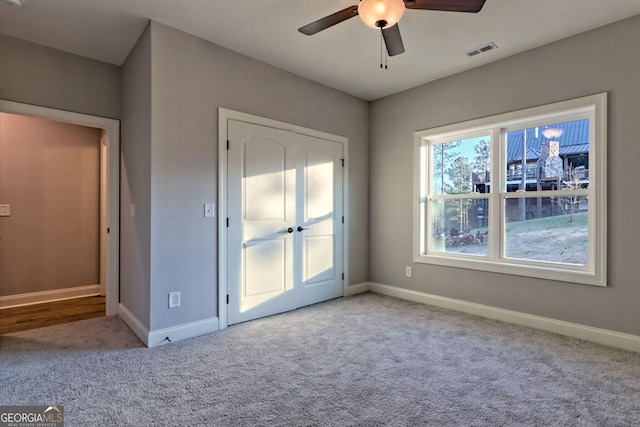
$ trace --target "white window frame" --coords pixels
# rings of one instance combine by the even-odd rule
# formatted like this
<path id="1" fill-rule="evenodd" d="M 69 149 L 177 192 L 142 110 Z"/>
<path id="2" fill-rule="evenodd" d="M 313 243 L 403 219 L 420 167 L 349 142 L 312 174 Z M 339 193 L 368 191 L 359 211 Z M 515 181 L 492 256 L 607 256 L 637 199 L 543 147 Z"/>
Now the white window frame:
<path id="1" fill-rule="evenodd" d="M 580 98 L 415 132 L 414 139 L 414 262 L 486 271 L 598 286 L 607 286 L 607 173 L 606 169 L 607 125 L 607 93 L 602 93 Z M 589 174 L 589 188 L 577 191 L 589 197 L 588 224 L 588 240 L 589 256 L 586 266 L 506 258 L 503 254 L 505 215 L 505 199 L 523 197 L 521 193 L 507 193 L 506 188 L 506 131 L 534 127 L 543 123 L 576 120 L 589 117 L 590 129 Z M 429 157 L 430 145 L 445 141 L 459 140 L 482 135 L 491 135 L 491 150 L 490 169 L 492 184 L 489 193 L 474 193 L 461 195 L 441 196 L 436 198 L 476 198 L 489 199 L 490 224 L 488 255 L 483 257 L 429 250 L 429 241 L 431 222 L 428 210 L 428 192 L 432 187 L 430 181 L 432 162 Z M 527 192 L 525 197 L 549 197 L 549 191 L 539 192 Z M 574 195 L 576 190 L 553 191 L 555 196 L 564 191 Z"/>

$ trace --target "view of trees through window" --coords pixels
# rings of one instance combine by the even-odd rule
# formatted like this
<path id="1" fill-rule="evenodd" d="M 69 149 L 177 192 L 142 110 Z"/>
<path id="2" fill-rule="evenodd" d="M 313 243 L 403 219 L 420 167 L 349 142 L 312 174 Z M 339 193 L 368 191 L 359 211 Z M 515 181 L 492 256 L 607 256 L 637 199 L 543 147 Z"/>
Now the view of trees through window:
<path id="1" fill-rule="evenodd" d="M 494 168 L 495 172 L 504 174 L 502 183 L 493 180 L 491 163 L 492 151 L 500 149 L 500 144 L 492 142 L 490 133 L 476 137 L 435 143 L 431 145 L 430 204 L 433 238 L 431 247 L 433 251 L 484 256 L 488 254 L 490 193 L 494 184 L 503 197 L 502 216 L 504 240 L 503 257 L 534 261 L 586 265 L 588 261 L 588 197 L 589 177 L 589 119 L 582 119 L 526 128 L 507 129 L 504 133 L 504 164 Z"/>

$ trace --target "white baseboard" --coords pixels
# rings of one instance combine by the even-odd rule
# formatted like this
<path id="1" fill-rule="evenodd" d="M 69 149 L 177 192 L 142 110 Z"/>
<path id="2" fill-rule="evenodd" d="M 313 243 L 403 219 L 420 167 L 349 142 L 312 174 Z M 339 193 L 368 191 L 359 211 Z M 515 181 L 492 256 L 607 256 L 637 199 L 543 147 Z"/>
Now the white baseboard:
<path id="1" fill-rule="evenodd" d="M 553 319 L 469 302 L 395 287 L 383 284 L 368 282 L 368 291 L 407 300 L 463 312 L 528 327 L 595 342 L 601 344 L 633 351 L 640 352 L 640 336 L 632 335 Z"/>
<path id="2" fill-rule="evenodd" d="M 119 315 L 120 317 L 146 346 L 148 346 L 148 341 L 149 331 L 145 325 L 139 320 L 123 305 L 119 303 Z"/>
<path id="3" fill-rule="evenodd" d="M 219 321 L 217 317 L 179 325 L 173 327 L 161 329 L 149 332 L 147 347 L 154 347 L 198 336 L 218 331 L 219 329 Z"/>
<path id="4" fill-rule="evenodd" d="M 349 296 L 367 292 L 368 290 L 369 292 L 369 282 L 366 282 L 362 283 L 345 286 L 343 292 L 343 296 Z"/>
<path id="5" fill-rule="evenodd" d="M 120 316 L 130 328 L 147 347 L 154 347 L 198 336 L 217 331 L 219 330 L 219 321 L 217 317 L 175 326 L 173 327 L 151 331 L 126 308 L 120 303 L 119 310 Z"/>
<path id="6" fill-rule="evenodd" d="M 100 293 L 100 285 L 88 285 L 86 286 L 82 286 L 62 289 L 45 291 L 6 296 L 0 297 L 0 308 L 6 308 L 23 306 L 42 303 L 99 295 Z"/>

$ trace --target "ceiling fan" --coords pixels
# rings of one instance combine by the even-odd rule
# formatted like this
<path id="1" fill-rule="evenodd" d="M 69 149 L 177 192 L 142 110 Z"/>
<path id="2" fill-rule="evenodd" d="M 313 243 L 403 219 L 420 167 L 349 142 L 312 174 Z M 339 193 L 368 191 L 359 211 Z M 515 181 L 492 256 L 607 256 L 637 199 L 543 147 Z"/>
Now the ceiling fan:
<path id="1" fill-rule="evenodd" d="M 397 24 L 406 9 L 412 9 L 459 12 L 478 13 L 482 8 L 486 0 L 363 0 L 357 5 L 351 6 L 306 25 L 297 30 L 306 35 L 313 35 L 332 26 L 358 15 L 369 27 L 381 30 L 387 50 L 389 56 L 395 56 L 405 51 L 399 28 Z"/>

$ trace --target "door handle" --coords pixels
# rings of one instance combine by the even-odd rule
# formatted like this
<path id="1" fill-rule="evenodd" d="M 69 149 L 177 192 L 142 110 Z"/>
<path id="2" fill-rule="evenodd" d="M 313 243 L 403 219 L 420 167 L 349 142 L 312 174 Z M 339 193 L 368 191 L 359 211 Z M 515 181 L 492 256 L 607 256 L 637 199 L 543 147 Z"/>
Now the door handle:
<path id="1" fill-rule="evenodd" d="M 288 228 L 280 231 L 280 233 L 293 233 L 294 229 L 291 227 Z"/>
<path id="2" fill-rule="evenodd" d="M 298 226 L 297 229 L 298 232 L 300 232 L 304 230 L 308 230 L 310 228 L 304 228 L 300 226 Z"/>

